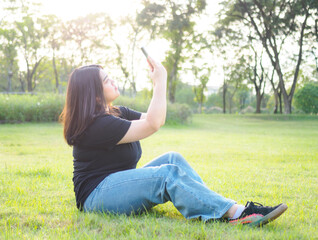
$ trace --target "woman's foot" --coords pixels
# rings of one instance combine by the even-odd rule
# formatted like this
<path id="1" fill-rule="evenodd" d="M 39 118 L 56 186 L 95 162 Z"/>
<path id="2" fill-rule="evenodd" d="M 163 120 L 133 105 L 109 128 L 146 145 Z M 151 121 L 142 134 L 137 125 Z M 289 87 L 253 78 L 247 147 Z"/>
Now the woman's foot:
<path id="1" fill-rule="evenodd" d="M 280 204 L 276 206 L 272 207 L 262 206 L 264 205 L 254 202 L 247 202 L 247 203 L 244 210 L 240 216 L 238 218 L 234 219 L 229 219 L 229 223 L 233 225 L 242 224 L 246 224 L 250 226 L 255 226 L 259 227 L 264 225 L 271 221 L 275 220 L 277 218 L 284 212 L 288 209 L 286 204 Z"/>

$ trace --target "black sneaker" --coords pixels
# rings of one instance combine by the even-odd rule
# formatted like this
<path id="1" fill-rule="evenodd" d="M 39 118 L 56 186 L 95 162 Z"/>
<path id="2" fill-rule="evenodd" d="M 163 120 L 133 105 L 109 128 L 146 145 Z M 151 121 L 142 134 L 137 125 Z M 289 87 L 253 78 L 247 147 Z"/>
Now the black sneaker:
<path id="1" fill-rule="evenodd" d="M 255 226 L 259 227 L 268 223 L 268 222 L 272 221 L 277 218 L 284 212 L 288 209 L 286 204 L 280 204 L 274 207 L 267 207 L 255 202 L 247 202 L 246 206 L 245 204 L 245 209 L 242 213 L 239 218 L 232 220 L 229 221 L 229 223 L 234 225 L 241 224 L 247 224 L 250 226 Z"/>

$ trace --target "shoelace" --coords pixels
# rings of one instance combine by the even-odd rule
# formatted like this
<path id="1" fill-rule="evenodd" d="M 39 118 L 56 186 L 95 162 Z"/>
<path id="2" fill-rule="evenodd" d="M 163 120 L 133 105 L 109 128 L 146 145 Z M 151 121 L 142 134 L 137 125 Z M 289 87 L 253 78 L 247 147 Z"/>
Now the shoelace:
<path id="1" fill-rule="evenodd" d="M 265 207 L 263 205 L 257 202 L 254 202 L 250 201 L 252 202 L 248 201 L 245 206 L 246 207 L 250 204 L 257 205 L 263 207 Z"/>

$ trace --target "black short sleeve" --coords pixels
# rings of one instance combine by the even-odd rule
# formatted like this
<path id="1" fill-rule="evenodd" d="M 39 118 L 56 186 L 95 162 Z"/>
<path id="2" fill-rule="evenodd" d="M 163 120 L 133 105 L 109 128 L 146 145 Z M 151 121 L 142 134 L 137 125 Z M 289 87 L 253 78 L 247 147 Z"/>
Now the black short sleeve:
<path id="1" fill-rule="evenodd" d="M 114 147 L 124 136 L 127 132 L 131 124 L 131 122 L 125 119 L 120 118 L 112 115 L 106 115 L 99 117 L 95 120 L 93 125 L 89 126 L 87 130 L 86 130 L 81 138 L 80 145 L 84 147 L 88 147 L 96 149 L 110 149 Z"/>
<path id="2" fill-rule="evenodd" d="M 123 117 L 124 118 L 128 120 L 136 120 L 140 119 L 141 115 L 141 113 L 136 111 L 123 106 L 120 106 L 119 108 Z"/>

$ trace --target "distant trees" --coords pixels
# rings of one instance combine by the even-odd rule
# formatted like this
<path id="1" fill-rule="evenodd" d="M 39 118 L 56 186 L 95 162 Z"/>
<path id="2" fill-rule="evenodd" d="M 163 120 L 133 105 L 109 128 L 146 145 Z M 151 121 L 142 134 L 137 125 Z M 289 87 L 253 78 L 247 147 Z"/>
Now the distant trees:
<path id="1" fill-rule="evenodd" d="M 14 28 L 4 29 L 0 28 L 0 39 L 2 39 L 2 43 L 0 46 L 0 50 L 4 56 L 5 60 L 3 64 L 1 64 L 4 68 L 4 70 L 6 73 L 8 81 L 7 82 L 7 86 L 3 87 L 6 91 L 11 92 L 12 90 L 12 78 L 17 68 L 17 49 L 18 45 L 17 34 L 16 30 Z"/>
<path id="2" fill-rule="evenodd" d="M 300 66 L 303 58 L 303 54 L 304 40 L 308 30 L 309 24 L 309 19 L 317 10 L 317 1 L 303 0 L 283 0 L 277 1 L 255 0 L 250 1 L 246 0 L 236 0 L 232 2 L 225 0 L 227 8 L 225 15 L 228 23 L 240 22 L 254 30 L 252 37 L 259 40 L 267 54 L 270 61 L 275 70 L 279 80 L 279 87 L 282 93 L 284 102 L 285 113 L 289 114 L 292 110 L 292 101 L 295 89 L 297 83 Z M 290 89 L 288 92 L 287 80 L 284 74 L 284 64 L 282 58 L 286 58 L 282 52 L 288 55 L 291 60 L 287 67 L 294 63 L 294 68 Z M 299 48 L 296 52 L 290 51 L 294 48 Z M 297 54 L 295 59 L 292 54 Z M 293 42 L 297 43 L 296 47 Z M 286 46 L 294 46 L 292 48 Z"/>
<path id="3" fill-rule="evenodd" d="M 249 105 L 253 105 L 257 114 L 264 110 L 264 106 L 269 98 L 275 114 L 283 111 L 288 114 L 292 112 L 292 102 L 297 88 L 311 81 L 318 81 L 318 1 L 310 0 L 222 0 L 223 7 L 219 13 L 217 24 L 207 21 L 202 23 L 202 17 L 208 17 L 207 7 L 210 2 L 203 0 L 180 1 L 176 0 L 152 0 L 142 1 L 142 8 L 136 13 L 116 21 L 104 13 L 91 14 L 66 21 L 60 19 L 53 15 L 44 16 L 39 13 L 40 6 L 29 0 L 3 0 L 2 5 L 4 16 L 0 16 L 0 90 L 8 92 L 21 91 L 46 91 L 63 93 L 70 72 L 75 68 L 84 64 L 98 63 L 106 66 L 110 74 L 119 79 L 121 92 L 134 97 L 138 91 L 136 81 L 139 70 L 137 66 L 139 48 L 142 42 L 159 39 L 167 42 L 169 47 L 161 50 L 166 53 L 164 63 L 168 71 L 168 97 L 170 102 L 186 102 L 200 112 L 215 106 L 222 107 L 224 113 L 242 111 Z M 207 97 L 208 85 L 213 83 L 216 70 L 220 73 L 218 77 L 223 77 L 223 83 L 219 90 Z M 302 99 L 309 102 L 309 98 L 299 97 L 295 106 L 300 108 Z M 206 24 L 205 30 L 201 30 L 202 24 Z M 308 88 L 307 84 L 299 95 Z"/>
<path id="4" fill-rule="evenodd" d="M 261 113 L 261 103 L 263 99 L 265 91 L 266 81 L 266 74 L 265 69 L 263 65 L 263 51 L 259 54 L 255 48 L 251 45 L 251 48 L 255 56 L 251 56 L 251 60 L 252 60 L 249 64 L 250 69 L 248 72 L 248 77 L 249 81 L 253 84 L 256 94 L 256 113 Z"/>
<path id="5" fill-rule="evenodd" d="M 169 41 L 170 45 L 170 49 L 167 53 L 164 65 L 166 67 L 168 74 L 168 96 L 170 102 L 174 103 L 179 71 L 181 66 L 185 59 L 184 54 L 187 45 L 190 46 L 189 42 L 192 38 L 191 37 L 194 33 L 194 28 L 195 22 L 191 19 L 195 16 L 201 13 L 206 8 L 206 0 L 175 1 L 171 0 L 159 0 L 154 1 L 144 1 L 144 9 L 139 14 L 136 21 L 143 27 L 147 28 L 151 33 L 151 35 L 155 37 L 159 36 Z"/>
<path id="6" fill-rule="evenodd" d="M 207 66 L 207 64 L 205 64 L 200 67 L 194 66 L 193 65 L 192 69 L 195 79 L 199 81 L 199 83 L 196 83 L 193 87 L 194 92 L 195 96 L 195 102 L 197 102 L 199 106 L 199 113 L 202 113 L 202 110 L 203 104 L 206 100 L 205 92 L 207 89 L 207 84 L 210 78 L 212 68 L 211 66 Z"/>
<path id="7" fill-rule="evenodd" d="M 44 39 L 48 36 L 48 31 L 47 26 L 44 26 L 40 19 L 36 20 L 30 16 L 24 16 L 21 21 L 16 22 L 18 42 L 19 46 L 22 51 L 25 62 L 26 70 L 26 75 L 27 89 L 30 93 L 36 88 L 37 82 L 35 78 L 36 72 L 39 65 L 43 59 L 45 55 L 43 47 Z"/>

